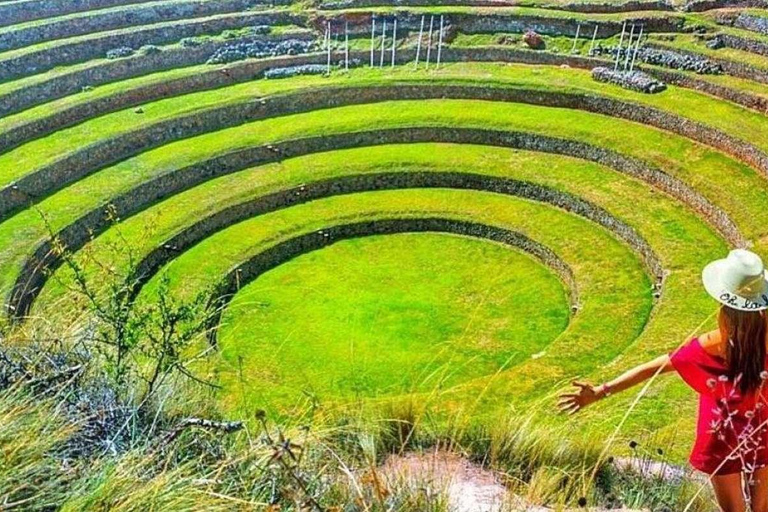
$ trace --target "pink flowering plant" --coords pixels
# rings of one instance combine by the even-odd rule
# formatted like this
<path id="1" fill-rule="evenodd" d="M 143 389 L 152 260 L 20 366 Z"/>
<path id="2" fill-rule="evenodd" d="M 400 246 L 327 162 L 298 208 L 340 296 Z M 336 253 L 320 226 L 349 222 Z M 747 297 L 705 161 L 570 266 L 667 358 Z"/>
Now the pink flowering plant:
<path id="1" fill-rule="evenodd" d="M 718 417 L 710 423 L 709 433 L 714 436 L 718 441 L 727 445 L 729 454 L 726 461 L 739 460 L 747 476 L 748 483 L 752 485 L 755 471 L 760 467 L 757 462 L 761 450 L 765 450 L 766 421 L 765 408 L 766 398 L 763 393 L 763 389 L 768 378 L 768 371 L 762 371 L 760 375 L 761 384 L 752 397 L 742 397 L 739 391 L 739 384 L 742 378 L 742 374 L 736 375 L 732 380 L 726 375 L 720 375 L 717 379 L 711 378 L 707 380 L 707 386 L 712 392 L 715 398 L 716 405 L 712 412 Z"/>

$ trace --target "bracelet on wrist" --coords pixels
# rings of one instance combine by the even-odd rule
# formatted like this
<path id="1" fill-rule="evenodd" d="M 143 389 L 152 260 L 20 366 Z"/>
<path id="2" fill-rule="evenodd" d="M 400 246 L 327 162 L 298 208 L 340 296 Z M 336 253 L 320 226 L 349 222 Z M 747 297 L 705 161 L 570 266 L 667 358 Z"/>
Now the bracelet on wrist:
<path id="1" fill-rule="evenodd" d="M 607 383 L 605 383 L 601 385 L 600 390 L 600 394 L 602 398 L 607 397 L 611 395 L 612 391 L 611 386 Z"/>

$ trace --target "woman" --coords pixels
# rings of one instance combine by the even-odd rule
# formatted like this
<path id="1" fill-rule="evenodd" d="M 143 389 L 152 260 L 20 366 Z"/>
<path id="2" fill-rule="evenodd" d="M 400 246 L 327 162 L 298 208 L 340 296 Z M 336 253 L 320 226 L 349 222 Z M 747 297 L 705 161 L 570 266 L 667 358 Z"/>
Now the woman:
<path id="1" fill-rule="evenodd" d="M 718 319 L 718 329 L 694 338 L 668 355 L 664 355 L 630 370 L 615 379 L 598 386 L 574 381 L 575 392 L 560 395 L 559 408 L 565 412 L 572 414 L 597 401 L 636 385 L 660 373 L 676 371 L 688 385 L 699 394 L 699 405 L 696 440 L 689 460 L 693 467 L 709 475 L 721 510 L 725 512 L 743 512 L 750 506 L 753 512 L 768 512 L 768 384 L 764 384 L 768 378 L 766 310 L 768 306 L 768 277 L 761 260 L 754 252 L 739 249 L 730 252 L 727 258 L 713 262 L 704 269 L 703 278 L 705 290 L 721 304 Z M 748 491 L 746 500 L 742 488 Z"/>

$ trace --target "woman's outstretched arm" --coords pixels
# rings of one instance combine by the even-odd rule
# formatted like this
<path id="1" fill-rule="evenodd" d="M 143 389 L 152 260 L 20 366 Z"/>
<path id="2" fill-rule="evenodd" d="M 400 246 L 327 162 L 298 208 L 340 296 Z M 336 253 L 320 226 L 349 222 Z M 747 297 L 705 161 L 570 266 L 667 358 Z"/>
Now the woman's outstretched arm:
<path id="1" fill-rule="evenodd" d="M 574 392 L 564 393 L 559 396 L 558 406 L 561 411 L 572 415 L 592 403 L 612 394 L 628 389 L 646 380 L 658 373 L 665 373 L 673 370 L 669 355 L 663 355 L 653 360 L 630 369 L 616 378 L 601 385 L 595 386 L 585 382 L 575 381 L 571 384 L 577 388 Z"/>

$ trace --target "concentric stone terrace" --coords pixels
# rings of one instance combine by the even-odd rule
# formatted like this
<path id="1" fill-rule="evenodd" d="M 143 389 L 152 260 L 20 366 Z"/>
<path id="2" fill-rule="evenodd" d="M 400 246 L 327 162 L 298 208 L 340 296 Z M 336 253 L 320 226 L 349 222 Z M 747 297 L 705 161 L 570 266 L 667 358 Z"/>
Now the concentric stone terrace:
<path id="1" fill-rule="evenodd" d="M 768 257 L 768 10 L 739 8 L 724 1 L 535 1 L 518 8 L 514 2 L 356 0 L 297 4 L 248 0 L 0 0 L 0 282 L 8 324 L 83 321 L 68 290 L 73 276 L 63 257 L 70 254 L 93 279 L 108 261 L 112 270 L 138 266 L 135 301 L 153 301 L 162 280 L 178 298 L 211 289 L 210 304 L 218 309 L 208 342 L 214 349 L 198 364 L 222 385 L 216 396 L 222 411 L 292 413 L 311 395 L 328 409 L 377 408 L 384 402 L 416 399 L 434 409 L 436 419 L 461 414 L 483 424 L 514 408 L 551 408 L 550 396 L 574 375 L 597 380 L 619 368 L 674 347 L 710 321 L 714 306 L 699 287 L 700 267 L 734 247 L 749 247 Z M 668 380 L 653 385 L 666 391 L 642 400 L 623 430 L 678 430 L 690 402 L 682 385 Z M 639 70 L 668 88 L 653 96 L 591 79 L 595 66 L 618 72 Z M 613 429 L 632 396 L 596 406 L 606 432 Z M 129 246 L 133 264 L 114 246 Z"/>

